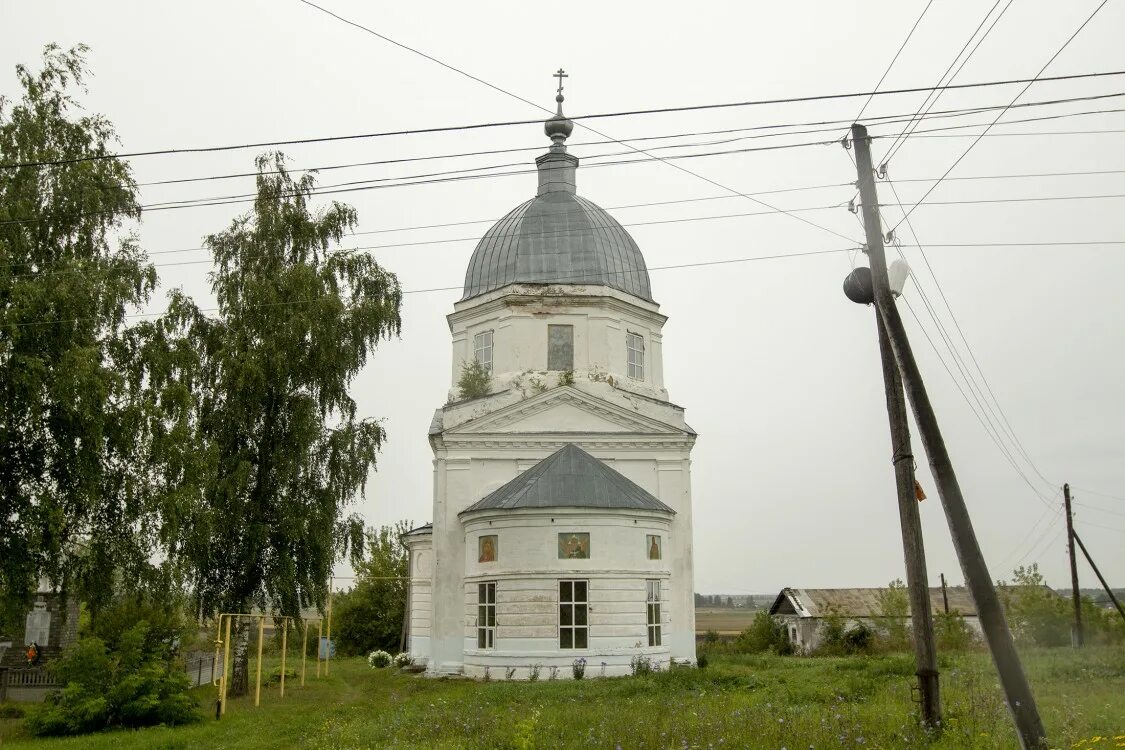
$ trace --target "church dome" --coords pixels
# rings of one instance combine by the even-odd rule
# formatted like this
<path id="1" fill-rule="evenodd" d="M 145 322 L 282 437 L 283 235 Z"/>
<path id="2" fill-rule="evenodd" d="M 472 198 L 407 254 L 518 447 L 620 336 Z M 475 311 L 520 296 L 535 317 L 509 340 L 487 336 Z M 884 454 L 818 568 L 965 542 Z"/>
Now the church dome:
<path id="1" fill-rule="evenodd" d="M 537 159 L 539 186 L 536 196 L 512 210 L 487 231 L 476 247 L 467 269 L 462 300 L 473 298 L 514 283 L 604 285 L 652 302 L 650 282 L 643 256 L 635 241 L 621 225 L 601 207 L 575 193 L 575 174 L 579 160 L 566 152 L 565 140 L 574 124 L 562 115 L 562 97 L 560 93 L 558 113 L 545 123 L 545 132 L 554 141 L 548 152 Z"/>

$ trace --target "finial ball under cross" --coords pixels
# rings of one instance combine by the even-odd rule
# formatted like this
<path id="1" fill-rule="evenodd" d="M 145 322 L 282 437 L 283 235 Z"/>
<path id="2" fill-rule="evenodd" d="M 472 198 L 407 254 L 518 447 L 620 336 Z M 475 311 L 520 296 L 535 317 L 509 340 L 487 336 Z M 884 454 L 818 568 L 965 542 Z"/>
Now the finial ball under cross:
<path id="1" fill-rule="evenodd" d="M 569 77 L 561 67 L 553 76 L 554 77 L 558 78 L 559 83 L 558 86 L 557 93 L 561 94 L 563 90 L 563 78 Z"/>

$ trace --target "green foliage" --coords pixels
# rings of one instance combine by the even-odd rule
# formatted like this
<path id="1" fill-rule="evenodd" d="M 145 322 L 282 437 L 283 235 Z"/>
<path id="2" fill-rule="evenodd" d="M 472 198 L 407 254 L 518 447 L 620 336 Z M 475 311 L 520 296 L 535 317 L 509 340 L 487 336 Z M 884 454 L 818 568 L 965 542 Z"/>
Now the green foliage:
<path id="1" fill-rule="evenodd" d="M 160 724 L 172 725 L 196 722 L 200 718 L 189 692 L 189 680 L 177 662 L 167 658 L 173 644 L 162 641 L 145 620 L 139 620 L 123 630 L 115 632 L 113 640 L 108 642 L 95 635 L 86 635 L 71 646 L 49 667 L 54 677 L 66 686 L 26 719 L 31 734 L 42 736 L 82 734 L 116 726 L 139 727 Z"/>
<path id="2" fill-rule="evenodd" d="M 941 612 L 935 614 L 934 619 L 935 638 L 937 647 L 940 652 L 963 651 L 972 647 L 976 641 L 975 635 L 958 610 L 953 610 L 947 613 Z"/>
<path id="3" fill-rule="evenodd" d="M 342 655 L 366 654 L 376 649 L 397 652 L 407 599 L 409 570 L 407 551 L 402 543 L 402 535 L 412 527 L 411 523 L 402 520 L 393 527 L 387 526 L 367 530 L 367 558 L 357 566 L 355 584 L 347 592 L 335 595 L 333 610 L 333 634 Z"/>
<path id="4" fill-rule="evenodd" d="M 788 639 L 785 626 L 777 622 L 767 611 L 763 610 L 756 613 L 749 627 L 740 634 L 736 642 L 736 650 L 743 653 L 756 653 L 771 652 L 785 654 L 792 653 L 792 645 Z"/>
<path id="5" fill-rule="evenodd" d="M 907 621 L 910 613 L 909 608 L 909 597 L 907 587 L 901 579 L 895 579 L 889 583 L 887 588 L 879 590 L 876 596 L 879 604 L 879 609 L 882 616 L 880 622 L 879 635 L 886 646 L 892 649 L 900 649 L 908 647 L 910 640 Z"/>
<path id="6" fill-rule="evenodd" d="M 1012 585 L 1001 582 L 997 590 L 1006 610 L 1009 626 L 1017 642 L 1024 645 L 1061 646 L 1069 644 L 1071 636 L 1072 611 L 1069 602 L 1048 588 L 1037 563 L 1026 567 L 1021 566 L 1013 572 L 1014 581 Z"/>
<path id="7" fill-rule="evenodd" d="M 462 363 L 461 374 L 458 381 L 458 388 L 461 399 L 472 399 L 484 397 L 490 393 L 491 385 L 491 373 L 488 367 L 474 359 Z"/>
<path id="8" fill-rule="evenodd" d="M 560 386 L 573 386 L 575 383 L 575 379 L 573 370 L 566 370 L 559 373 L 558 384 Z"/>
<path id="9" fill-rule="evenodd" d="M 192 584 L 201 612 L 242 611 L 255 604 L 293 617 L 308 603 L 324 606 L 333 563 L 343 555 L 363 553 L 362 521 L 346 509 L 363 489 L 386 433 L 378 420 L 360 419 L 348 388 L 380 340 L 400 333 L 400 282 L 365 253 L 329 249 L 356 225 L 356 210 L 339 202 L 315 212 L 309 206 L 315 184 L 313 175 L 291 176 L 280 153 L 258 157 L 257 197 L 250 212 L 203 241 L 215 260 L 210 284 L 218 304 L 218 315 L 209 317 L 181 292 L 172 292 L 167 316 L 140 329 L 136 343 L 162 364 L 152 378 L 158 397 L 174 405 L 154 450 L 170 488 L 161 533 L 167 540 L 173 565 Z"/>
<path id="10" fill-rule="evenodd" d="M 113 575 L 130 584 L 147 577 L 155 537 L 147 533 L 153 505 L 149 468 L 136 456 L 146 414 L 140 402 L 141 381 L 127 375 L 142 367 L 126 344 L 126 313 L 149 300 L 157 275 L 128 228 L 140 215 L 136 184 L 127 163 L 113 157 L 77 162 L 67 160 L 110 155 L 117 139 L 112 124 L 99 114 L 84 114 L 75 96 L 87 74 L 84 45 L 65 51 L 49 44 L 38 72 L 16 65 L 16 77 L 24 92 L 18 101 L 0 96 L 0 163 L 19 166 L 0 168 L 0 405 L 0 609 L 24 610 L 40 576 L 47 576 L 65 591 L 77 588 L 94 609 L 106 600 Z M 45 168 L 32 164 L 45 161 L 62 163 Z"/>

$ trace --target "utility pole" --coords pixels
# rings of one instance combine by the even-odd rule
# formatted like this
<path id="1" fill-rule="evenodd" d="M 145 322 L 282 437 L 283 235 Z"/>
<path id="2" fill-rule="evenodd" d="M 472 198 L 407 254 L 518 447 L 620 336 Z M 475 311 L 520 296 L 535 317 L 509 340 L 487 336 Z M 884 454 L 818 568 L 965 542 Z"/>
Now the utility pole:
<path id="1" fill-rule="evenodd" d="M 867 128 L 855 123 L 852 128 L 868 253 L 870 262 L 876 308 L 889 339 L 930 463 L 966 582 L 976 604 L 981 625 L 1000 679 L 1021 747 L 1025 750 L 1039 749 L 1046 745 L 1046 733 L 978 542 L 939 426 L 889 287 L 877 196 Z"/>
<path id="2" fill-rule="evenodd" d="M 1063 485 L 1065 513 L 1066 513 L 1067 544 L 1070 567 L 1072 588 L 1072 596 L 1074 611 L 1074 623 L 1072 635 L 1072 644 L 1076 647 L 1083 647 L 1084 637 L 1081 610 L 1081 600 L 1076 562 L 1075 543 L 1075 537 L 1072 519 L 1072 508 L 1069 483 Z"/>
<path id="3" fill-rule="evenodd" d="M 895 474 L 898 505 L 909 596 L 917 676 L 921 700 L 922 721 L 925 726 L 936 728 L 941 726 L 940 689 L 933 621 L 920 516 L 915 491 L 914 459 L 912 452 L 903 386 L 881 315 L 876 313 L 876 318 L 892 446 L 892 462 Z"/>
<path id="4" fill-rule="evenodd" d="M 940 574 L 944 613 L 947 614 L 949 613 L 949 606 L 947 592 L 947 586 L 945 578 L 943 573 Z"/>
<path id="5" fill-rule="evenodd" d="M 1090 555 L 1077 533 L 1075 532 L 1072 537 L 1078 544 L 1081 550 L 1097 576 L 1107 594 L 1121 616 L 1125 619 L 1125 609 L 1116 597 Z"/>

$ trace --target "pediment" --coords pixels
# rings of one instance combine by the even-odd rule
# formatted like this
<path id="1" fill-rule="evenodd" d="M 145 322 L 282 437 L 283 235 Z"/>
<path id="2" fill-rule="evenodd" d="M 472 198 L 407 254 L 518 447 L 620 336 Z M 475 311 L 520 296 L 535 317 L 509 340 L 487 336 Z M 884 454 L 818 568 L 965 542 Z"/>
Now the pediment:
<path id="1" fill-rule="evenodd" d="M 446 435 L 473 434 L 619 433 L 624 434 L 684 434 L 683 430 L 610 403 L 570 387 L 561 387 L 505 407 L 496 411 L 461 424 L 446 431 Z"/>

